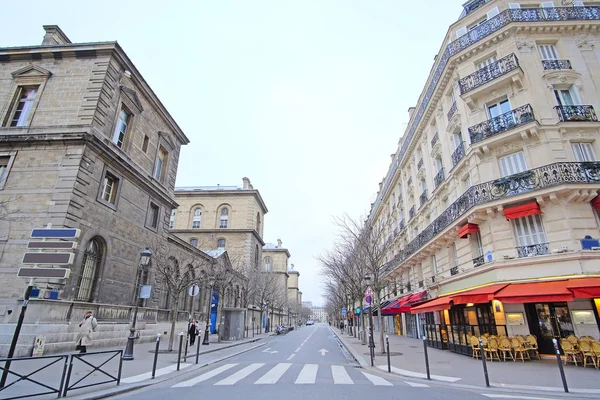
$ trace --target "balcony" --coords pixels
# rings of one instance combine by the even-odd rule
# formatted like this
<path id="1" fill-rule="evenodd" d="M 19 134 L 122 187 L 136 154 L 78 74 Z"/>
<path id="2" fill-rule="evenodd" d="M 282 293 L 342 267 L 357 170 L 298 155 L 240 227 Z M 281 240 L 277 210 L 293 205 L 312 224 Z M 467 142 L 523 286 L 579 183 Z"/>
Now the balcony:
<path id="1" fill-rule="evenodd" d="M 482 255 L 477 257 L 472 260 L 473 261 L 473 265 L 475 268 L 480 266 L 484 264 L 485 264 L 485 259 L 484 255 Z"/>
<path id="2" fill-rule="evenodd" d="M 540 243 L 538 244 L 523 246 L 516 247 L 518 256 L 519 258 L 550 254 L 548 243 Z"/>
<path id="3" fill-rule="evenodd" d="M 403 230 L 405 228 L 405 224 L 404 219 L 400 221 L 400 230 Z"/>
<path id="4" fill-rule="evenodd" d="M 444 180 L 445 178 L 444 172 L 444 168 L 441 168 L 435 176 L 434 179 L 434 183 L 436 189 Z"/>
<path id="5" fill-rule="evenodd" d="M 419 201 L 420 199 L 420 207 L 421 207 L 427 202 L 428 196 L 427 189 L 425 189 L 420 196 Z"/>
<path id="6" fill-rule="evenodd" d="M 459 80 L 459 87 L 462 95 L 474 90 L 479 87 L 488 83 L 519 68 L 518 58 L 513 53 L 511 55 L 504 57 L 493 63 L 485 67 L 478 70 L 474 73 L 467 76 Z"/>
<path id="7" fill-rule="evenodd" d="M 451 156 L 453 162 L 453 166 L 456 166 L 461 159 L 465 156 L 464 142 L 461 142 L 454 151 Z"/>
<path id="8" fill-rule="evenodd" d="M 562 122 L 574 122 L 578 121 L 583 122 L 597 122 L 598 120 L 593 106 L 589 105 L 569 105 L 567 106 L 555 106 L 560 120 Z"/>
<path id="9" fill-rule="evenodd" d="M 451 107 L 447 115 L 448 121 L 451 121 L 453 116 L 454 116 L 457 110 L 457 106 L 456 102 L 454 102 Z"/>
<path id="10" fill-rule="evenodd" d="M 465 16 L 471 13 L 482 6 L 489 2 L 491 0 L 475 0 L 473 1 L 468 3 L 464 5 L 464 14 Z"/>
<path id="11" fill-rule="evenodd" d="M 393 234 L 394 238 L 398 236 L 398 228 L 395 228 L 394 231 L 394 236 Z"/>
<path id="12" fill-rule="evenodd" d="M 417 166 L 417 170 L 420 170 L 423 166 L 423 160 L 422 158 L 418 161 Z"/>
<path id="13" fill-rule="evenodd" d="M 413 205 L 409 210 L 409 219 L 412 219 L 415 215 L 415 206 Z"/>
<path id="14" fill-rule="evenodd" d="M 458 266 L 457 266 L 450 268 L 450 272 L 451 276 L 457 275 L 459 273 Z"/>
<path id="15" fill-rule="evenodd" d="M 439 138 L 438 132 L 436 132 L 431 141 L 431 147 L 433 148 L 437 142 L 438 142 Z"/>
<path id="16" fill-rule="evenodd" d="M 560 70 L 573 69 L 569 60 L 542 60 L 543 68 L 545 70 Z"/>
<path id="17" fill-rule="evenodd" d="M 407 186 L 410 186 L 412 183 L 412 177 L 409 177 L 408 181 L 407 182 Z"/>
<path id="18" fill-rule="evenodd" d="M 528 123 L 534 121 L 534 115 L 531 106 L 527 104 L 479 124 L 468 128 L 472 144 L 476 143 L 498 134 Z"/>

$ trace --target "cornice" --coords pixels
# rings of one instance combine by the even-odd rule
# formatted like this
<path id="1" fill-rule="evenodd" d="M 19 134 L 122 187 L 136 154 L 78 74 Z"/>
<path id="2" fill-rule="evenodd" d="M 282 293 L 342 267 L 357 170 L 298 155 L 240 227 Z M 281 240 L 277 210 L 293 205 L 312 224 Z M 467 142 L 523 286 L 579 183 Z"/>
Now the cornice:
<path id="1" fill-rule="evenodd" d="M 266 244 L 255 229 L 232 229 L 228 228 L 224 229 L 208 229 L 204 228 L 198 229 L 185 228 L 183 229 L 170 229 L 169 231 L 174 234 L 180 233 L 197 234 L 212 234 L 210 233 L 218 234 L 237 233 L 241 233 L 252 234 L 258 241 L 263 247 Z"/>
<path id="2" fill-rule="evenodd" d="M 268 210 L 260 194 L 259 190 L 254 189 L 248 190 L 249 189 L 235 190 L 182 190 L 175 187 L 175 196 L 190 197 L 216 197 L 239 196 L 247 196 L 251 195 L 255 197 L 261 208 L 264 214 L 268 213 Z"/>

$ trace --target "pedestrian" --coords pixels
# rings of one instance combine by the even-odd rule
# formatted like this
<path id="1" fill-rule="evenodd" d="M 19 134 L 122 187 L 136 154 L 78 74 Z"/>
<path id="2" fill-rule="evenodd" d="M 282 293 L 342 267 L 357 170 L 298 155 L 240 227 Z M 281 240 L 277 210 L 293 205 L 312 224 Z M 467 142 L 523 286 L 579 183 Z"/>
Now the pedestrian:
<path id="1" fill-rule="evenodd" d="M 97 325 L 97 321 L 90 310 L 85 315 L 83 320 L 79 323 L 79 330 L 76 341 L 76 350 L 78 350 L 82 353 L 87 353 L 87 346 L 92 344 L 92 340 L 91 333 L 94 332 Z"/>
<path id="2" fill-rule="evenodd" d="M 340 330 L 343 334 L 344 324 L 343 320 L 340 321 L 340 325 L 339 328 L 340 326 Z"/>
<path id="3" fill-rule="evenodd" d="M 196 322 L 192 319 L 190 322 L 188 333 L 190 337 L 190 346 L 192 346 L 195 344 L 195 340 L 198 333 L 198 328 Z"/>

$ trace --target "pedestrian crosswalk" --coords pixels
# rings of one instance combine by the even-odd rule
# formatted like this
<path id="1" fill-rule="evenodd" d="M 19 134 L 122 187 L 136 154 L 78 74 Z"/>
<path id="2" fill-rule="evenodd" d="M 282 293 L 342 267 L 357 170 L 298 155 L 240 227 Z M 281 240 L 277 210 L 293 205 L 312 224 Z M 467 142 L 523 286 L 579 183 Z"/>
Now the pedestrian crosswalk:
<path id="1" fill-rule="evenodd" d="M 356 368 L 340 365 L 299 364 L 285 363 L 272 364 L 260 363 L 243 364 L 235 363 L 229 363 L 218 367 L 187 380 L 183 381 L 172 386 L 174 388 L 190 387 L 203 382 L 210 385 L 219 386 L 229 386 L 237 384 L 271 385 L 284 383 L 301 385 L 320 384 L 350 385 L 357 384 L 366 384 L 378 386 L 394 386 L 394 384 L 382 377 L 368 373 Z"/>

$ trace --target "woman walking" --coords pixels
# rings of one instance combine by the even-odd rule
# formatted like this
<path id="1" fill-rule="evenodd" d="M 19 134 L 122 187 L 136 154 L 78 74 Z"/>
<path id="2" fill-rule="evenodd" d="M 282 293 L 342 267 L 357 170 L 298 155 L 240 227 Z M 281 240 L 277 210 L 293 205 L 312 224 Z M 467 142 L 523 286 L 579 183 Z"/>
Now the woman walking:
<path id="1" fill-rule="evenodd" d="M 194 320 L 192 319 L 189 325 L 189 328 L 188 333 L 190 337 L 190 346 L 193 346 L 195 343 L 196 336 L 198 335 L 198 327 Z"/>
<path id="2" fill-rule="evenodd" d="M 80 353 L 87 353 L 87 346 L 92 344 L 92 340 L 91 333 L 94 331 L 97 325 L 97 321 L 95 317 L 93 317 L 92 312 L 88 311 L 85 315 L 83 320 L 79 323 L 79 332 L 76 341 L 76 350 L 80 350 Z"/>

